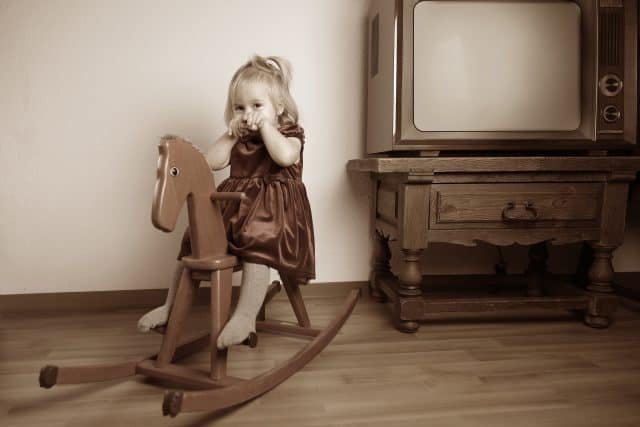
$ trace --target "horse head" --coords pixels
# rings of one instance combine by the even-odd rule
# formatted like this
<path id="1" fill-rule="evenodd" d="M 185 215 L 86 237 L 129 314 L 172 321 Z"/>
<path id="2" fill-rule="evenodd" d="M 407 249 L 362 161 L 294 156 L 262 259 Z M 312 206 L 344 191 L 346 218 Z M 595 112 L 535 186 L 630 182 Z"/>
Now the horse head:
<path id="1" fill-rule="evenodd" d="M 210 194 L 214 189 L 213 177 L 204 157 L 200 151 L 191 143 L 175 136 L 167 135 L 162 138 L 158 146 L 159 152 L 157 174 L 152 211 L 152 222 L 155 227 L 166 232 L 171 232 L 175 227 L 176 221 L 184 203 L 190 194 L 201 192 Z"/>

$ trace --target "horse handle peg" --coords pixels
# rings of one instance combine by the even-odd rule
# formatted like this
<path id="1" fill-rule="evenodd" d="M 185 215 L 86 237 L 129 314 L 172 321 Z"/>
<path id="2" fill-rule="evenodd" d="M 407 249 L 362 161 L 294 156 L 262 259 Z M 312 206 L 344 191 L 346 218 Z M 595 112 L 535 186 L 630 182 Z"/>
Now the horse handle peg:
<path id="1" fill-rule="evenodd" d="M 247 200 L 247 195 L 243 192 L 214 192 L 211 196 L 211 201 L 217 201 L 238 200 L 243 201 Z"/>

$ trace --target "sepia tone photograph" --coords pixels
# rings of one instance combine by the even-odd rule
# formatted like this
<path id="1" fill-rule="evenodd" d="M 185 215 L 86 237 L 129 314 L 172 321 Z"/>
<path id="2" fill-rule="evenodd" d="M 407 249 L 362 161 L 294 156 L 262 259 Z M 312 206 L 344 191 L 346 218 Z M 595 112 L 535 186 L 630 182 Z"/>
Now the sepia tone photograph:
<path id="1" fill-rule="evenodd" d="M 139 0 L 0 0 L 0 260 L 0 425 L 11 427 L 157 426 L 568 427 L 634 427 L 640 425 L 640 160 L 638 67 L 640 14 L 638 0 L 191 0 L 181 2 Z"/>

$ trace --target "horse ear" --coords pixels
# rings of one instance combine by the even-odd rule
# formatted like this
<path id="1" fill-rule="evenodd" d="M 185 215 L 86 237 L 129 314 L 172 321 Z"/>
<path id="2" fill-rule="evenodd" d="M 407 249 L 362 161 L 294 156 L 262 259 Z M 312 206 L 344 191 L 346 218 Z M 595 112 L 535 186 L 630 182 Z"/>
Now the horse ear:
<path id="1" fill-rule="evenodd" d="M 166 156 L 168 155 L 169 147 L 168 145 L 170 140 L 168 140 L 163 137 L 159 143 L 157 145 L 157 149 L 161 156 Z"/>

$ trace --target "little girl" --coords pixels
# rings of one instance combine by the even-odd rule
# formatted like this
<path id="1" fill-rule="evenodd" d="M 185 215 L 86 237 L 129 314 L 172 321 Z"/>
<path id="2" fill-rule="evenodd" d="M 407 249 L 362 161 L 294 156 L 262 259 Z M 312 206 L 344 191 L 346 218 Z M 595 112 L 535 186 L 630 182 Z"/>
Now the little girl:
<path id="1" fill-rule="evenodd" d="M 218 338 L 217 345 L 220 349 L 242 342 L 251 332 L 255 332 L 255 321 L 269 285 L 268 267 L 277 269 L 281 277 L 288 277 L 302 284 L 315 277 L 315 246 L 311 212 L 305 187 L 301 180 L 303 164 L 304 131 L 298 124 L 298 109 L 288 89 L 291 78 L 290 64 L 284 58 L 255 56 L 235 72 L 229 87 L 225 116 L 228 129 L 209 149 L 206 158 L 212 169 L 219 170 L 231 164 L 230 177 L 218 185 L 218 191 L 244 192 L 248 200 L 223 202 L 221 206 L 230 252 L 242 260 L 242 279 L 239 300 L 235 311 Z M 144 315 L 138 323 L 139 330 L 146 331 L 153 327 L 166 323 L 183 267 L 179 260 L 165 304 Z M 189 235 L 187 230 L 178 259 L 190 253 Z"/>

